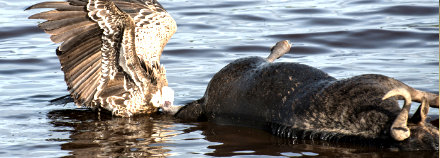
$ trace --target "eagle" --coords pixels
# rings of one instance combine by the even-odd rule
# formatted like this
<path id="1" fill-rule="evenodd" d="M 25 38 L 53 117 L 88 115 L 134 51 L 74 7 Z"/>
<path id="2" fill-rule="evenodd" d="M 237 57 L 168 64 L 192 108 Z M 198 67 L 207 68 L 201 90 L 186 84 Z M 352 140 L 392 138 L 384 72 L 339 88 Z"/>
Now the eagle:
<path id="1" fill-rule="evenodd" d="M 61 43 L 56 50 L 70 95 L 77 106 L 83 106 L 95 109 L 106 109 L 116 116 L 129 117 L 139 114 L 151 114 L 157 111 L 160 106 L 173 103 L 174 93 L 172 89 L 168 87 L 168 83 L 164 66 L 160 64 L 160 57 L 165 46 L 177 29 L 176 22 L 157 0 L 68 0 L 66 1 L 44 2 L 30 6 L 25 10 L 41 8 L 53 8 L 54 10 L 42 12 L 32 15 L 28 19 L 42 19 L 47 20 L 37 25 L 50 35 L 50 39 L 56 43 Z"/>

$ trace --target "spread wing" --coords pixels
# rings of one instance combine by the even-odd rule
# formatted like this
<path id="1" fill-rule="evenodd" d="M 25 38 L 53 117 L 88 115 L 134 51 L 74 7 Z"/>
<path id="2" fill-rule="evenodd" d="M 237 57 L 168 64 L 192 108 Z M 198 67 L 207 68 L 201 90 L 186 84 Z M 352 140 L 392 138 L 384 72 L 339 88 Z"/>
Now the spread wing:
<path id="1" fill-rule="evenodd" d="M 56 43 L 63 42 L 57 49 L 57 54 L 59 58 L 71 96 L 77 105 L 84 105 L 90 107 L 101 106 L 111 111 L 130 110 L 134 105 L 127 105 L 127 100 L 132 104 L 142 105 L 149 101 L 144 99 L 150 83 L 154 77 L 149 77 L 153 73 L 148 68 L 159 68 L 155 73 L 160 73 L 165 70 L 160 69 L 159 60 L 163 48 L 176 29 L 175 22 L 157 1 L 128 0 L 69 0 L 65 2 L 41 2 L 26 9 L 45 8 L 56 8 L 53 10 L 39 13 L 31 16 L 30 19 L 43 19 L 48 20 L 38 25 L 50 35 L 51 40 Z M 149 27 L 151 22 L 167 21 L 153 27 Z M 148 39 L 155 42 L 145 43 L 144 39 Z M 131 109 L 131 113 L 136 113 L 136 110 Z M 165 34 L 165 36 L 156 36 Z M 151 48 L 159 48 L 155 50 Z"/>

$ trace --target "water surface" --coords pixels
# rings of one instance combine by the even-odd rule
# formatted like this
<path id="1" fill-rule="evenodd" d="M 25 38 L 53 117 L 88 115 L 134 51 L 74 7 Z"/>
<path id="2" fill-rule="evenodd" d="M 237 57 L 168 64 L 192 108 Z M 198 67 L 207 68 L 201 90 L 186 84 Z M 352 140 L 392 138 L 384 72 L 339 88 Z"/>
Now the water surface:
<path id="1" fill-rule="evenodd" d="M 285 62 L 298 62 L 316 67 L 340 79 L 362 74 L 374 73 L 386 75 L 397 79 L 417 89 L 438 93 L 439 81 L 438 1 L 426 0 L 417 1 L 413 0 L 354 0 L 350 1 L 338 0 L 265 0 L 217 1 L 195 0 L 164 0 L 160 3 L 165 7 L 178 23 L 178 30 L 164 50 L 161 63 L 165 65 L 170 86 L 176 91 L 176 104 L 184 104 L 201 97 L 211 77 L 228 63 L 238 58 L 250 56 L 268 56 L 271 45 L 281 40 L 291 40 L 294 44 L 292 51 L 278 60 Z M 23 11 L 27 6 L 45 0 L 0 0 L 0 115 L 0 157 L 52 157 L 75 156 L 156 156 L 195 157 L 222 156 L 243 157 L 259 157 L 263 155 L 269 157 L 322 156 L 399 157 L 437 156 L 438 152 L 396 152 L 315 141 L 292 141 L 280 139 L 265 132 L 242 127 L 220 126 L 207 123 L 183 123 L 168 117 L 160 116 L 129 118 L 114 118 L 103 115 L 99 116 L 87 109 L 76 108 L 73 104 L 61 105 L 52 105 L 47 101 L 68 94 L 58 60 L 55 54 L 56 44 L 50 42 L 49 36 L 36 27 L 38 20 L 28 20 L 27 17 L 42 10 Z M 438 115 L 438 110 L 431 110 L 431 114 Z"/>

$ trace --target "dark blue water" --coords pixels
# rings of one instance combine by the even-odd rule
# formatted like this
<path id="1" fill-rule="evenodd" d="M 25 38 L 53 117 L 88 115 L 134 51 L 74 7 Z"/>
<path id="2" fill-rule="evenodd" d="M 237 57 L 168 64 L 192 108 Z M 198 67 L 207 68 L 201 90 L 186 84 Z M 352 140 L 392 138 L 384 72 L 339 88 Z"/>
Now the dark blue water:
<path id="1" fill-rule="evenodd" d="M 211 77 L 226 64 L 238 58 L 250 56 L 267 56 L 270 48 L 275 42 L 282 40 L 291 40 L 294 44 L 291 53 L 284 56 L 279 61 L 304 63 L 318 68 L 340 79 L 362 74 L 372 73 L 383 74 L 398 79 L 415 88 L 426 91 L 438 93 L 439 83 L 439 22 L 438 1 L 426 0 L 353 0 L 349 1 L 339 0 L 266 0 L 218 1 L 194 0 L 164 0 L 160 3 L 166 8 L 178 23 L 178 30 L 166 47 L 161 62 L 165 65 L 170 86 L 176 91 L 176 104 L 183 104 L 201 97 Z M 131 157 L 150 156 L 200 157 L 213 156 L 254 157 L 313 156 L 406 157 L 435 156 L 439 153 L 421 152 L 403 152 L 377 151 L 373 149 L 321 142 L 283 140 L 262 131 L 240 127 L 220 126 L 207 123 L 183 123 L 168 117 L 113 118 L 108 116 L 99 116 L 89 110 L 76 108 L 73 104 L 61 105 L 50 105 L 49 100 L 68 94 L 54 49 L 58 46 L 49 40 L 49 36 L 36 27 L 38 20 L 28 20 L 27 17 L 42 10 L 22 11 L 28 6 L 44 0 L 0 0 L 0 157 L 27 157 L 96 156 L 126 156 Z M 431 114 L 438 115 L 438 110 L 430 110 Z"/>

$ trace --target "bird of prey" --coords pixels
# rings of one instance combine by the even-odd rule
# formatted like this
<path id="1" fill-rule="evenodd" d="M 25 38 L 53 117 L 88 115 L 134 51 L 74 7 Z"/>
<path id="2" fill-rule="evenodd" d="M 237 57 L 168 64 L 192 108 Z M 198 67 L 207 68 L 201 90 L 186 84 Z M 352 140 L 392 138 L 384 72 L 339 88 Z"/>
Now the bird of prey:
<path id="1" fill-rule="evenodd" d="M 47 8 L 55 9 L 35 14 L 28 18 L 33 19 L 43 19 L 48 20 L 37 25 L 47 33 L 51 35 L 50 39 L 54 42 L 61 43 L 56 51 L 70 94 L 76 105 L 90 107 L 96 109 L 105 109 L 111 111 L 113 115 L 127 117 L 137 114 L 150 114 L 157 111 L 158 107 L 167 104 L 172 104 L 174 97 L 174 93 L 168 86 L 165 68 L 160 63 L 160 58 L 165 45 L 177 29 L 175 21 L 165 9 L 155 0 L 69 0 L 56 2 L 44 2 L 33 5 L 26 9 Z"/>

